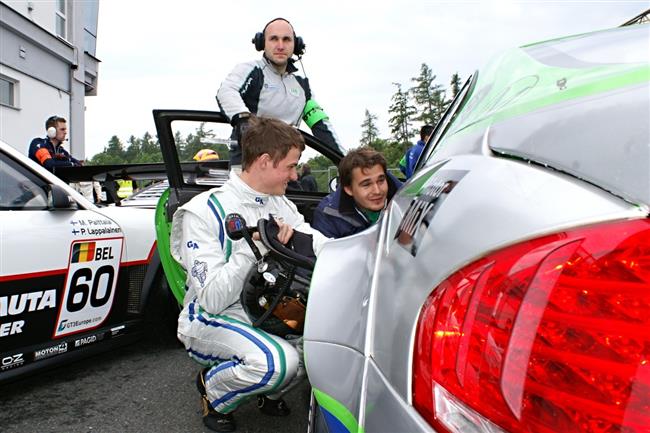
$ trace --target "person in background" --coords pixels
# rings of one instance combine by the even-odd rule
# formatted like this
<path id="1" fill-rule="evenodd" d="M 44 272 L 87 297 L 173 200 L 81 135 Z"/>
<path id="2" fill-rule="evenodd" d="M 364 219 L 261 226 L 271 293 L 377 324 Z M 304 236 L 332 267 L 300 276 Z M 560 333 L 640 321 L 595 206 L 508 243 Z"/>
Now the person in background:
<path id="1" fill-rule="evenodd" d="M 382 154 L 369 147 L 362 147 L 351 151 L 339 162 L 339 185 L 335 191 L 324 198 L 314 212 L 312 226 L 326 236 L 332 238 L 339 238 L 352 235 L 361 231 L 376 223 L 382 211 L 401 185 L 399 181 L 387 171 L 387 165 L 386 160 Z"/>
<path id="2" fill-rule="evenodd" d="M 45 124 L 46 136 L 34 138 L 30 143 L 28 157 L 55 174 L 55 167 L 81 166 L 83 164 L 76 159 L 62 146 L 67 137 L 68 128 L 66 119 L 55 115 L 48 118 Z"/>
<path id="3" fill-rule="evenodd" d="M 412 176 L 417 162 L 427 141 L 434 130 L 433 126 L 428 124 L 421 127 L 420 132 L 420 140 L 413 146 L 408 149 L 399 163 L 399 168 L 407 180 Z"/>
<path id="4" fill-rule="evenodd" d="M 307 164 L 302 164 L 300 182 L 303 191 L 314 192 L 318 191 L 318 186 L 315 178 L 311 173 L 311 167 Z"/>
<path id="5" fill-rule="evenodd" d="M 232 166 L 241 165 L 241 140 L 251 114 L 279 119 L 297 128 L 302 119 L 311 130 L 314 136 L 334 149 L 342 149 L 327 115 L 315 100 L 308 79 L 297 75 L 293 56 L 301 58 L 305 49 L 305 45 L 301 37 L 297 37 L 293 28 L 289 21 L 283 18 L 275 18 L 265 25 L 263 30 L 255 35 L 252 41 L 257 51 L 264 51 L 261 59 L 237 65 L 221 84 L 216 96 L 219 107 L 231 122 L 233 129 L 229 160 Z"/>
<path id="6" fill-rule="evenodd" d="M 67 138 L 68 128 L 66 118 L 55 115 L 48 118 L 45 123 L 46 136 L 34 138 L 31 142 L 29 147 L 28 154 L 29 158 L 55 174 L 58 167 L 78 167 L 83 165 L 83 162 L 73 157 L 62 145 Z M 79 192 L 92 202 L 96 201 L 93 195 L 93 182 L 76 182 L 70 184 L 73 188 Z"/>

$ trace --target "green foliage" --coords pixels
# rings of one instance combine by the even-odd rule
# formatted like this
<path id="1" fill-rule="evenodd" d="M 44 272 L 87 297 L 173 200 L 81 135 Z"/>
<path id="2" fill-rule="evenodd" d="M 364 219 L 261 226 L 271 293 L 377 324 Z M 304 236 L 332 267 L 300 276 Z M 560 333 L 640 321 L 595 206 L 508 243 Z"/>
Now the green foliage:
<path id="1" fill-rule="evenodd" d="M 416 108 L 411 104 L 407 92 L 402 91 L 401 83 L 391 83 L 397 87 L 397 91 L 392 98 L 392 103 L 389 109 L 390 118 L 389 119 L 389 126 L 395 140 L 403 146 L 405 151 L 409 143 L 411 137 L 415 134 L 415 130 L 410 128 L 417 112 Z"/>
<path id="2" fill-rule="evenodd" d="M 128 138 L 128 144 L 126 148 L 116 135 L 112 137 L 102 152 L 94 156 L 87 164 L 92 165 L 126 164 L 137 163 L 158 163 L 163 162 L 159 141 L 147 131 L 140 139 L 132 135 Z M 214 149 L 225 160 L 228 155 L 227 145 L 219 143 L 214 144 L 210 141 L 216 137 L 213 131 L 205 129 L 205 123 L 201 123 L 198 129 L 194 133 L 190 133 L 184 138 L 178 130 L 175 134 L 174 138 L 179 151 L 179 158 L 183 161 L 191 161 L 193 157 L 199 150 L 207 148 Z"/>
<path id="3" fill-rule="evenodd" d="M 451 97 L 449 102 L 454 99 L 459 92 L 461 87 L 461 81 L 460 77 L 458 73 L 454 73 L 451 78 L 450 83 Z"/>
<path id="4" fill-rule="evenodd" d="M 362 129 L 362 134 L 360 142 L 362 146 L 370 145 L 373 141 L 377 139 L 379 131 L 376 125 L 377 116 L 372 114 L 366 109 L 364 121 L 361 125 Z"/>
<path id="5" fill-rule="evenodd" d="M 436 76 L 424 62 L 421 66 L 420 75 L 410 79 L 417 84 L 409 90 L 418 109 L 419 107 L 419 115 L 413 118 L 425 124 L 435 125 L 438 122 L 447 106 L 444 96 L 444 92 L 442 85 L 434 84 Z"/>
<path id="6" fill-rule="evenodd" d="M 404 154 L 403 147 L 399 142 L 382 139 L 377 139 L 369 146 L 383 154 L 387 161 L 387 165 L 389 168 L 398 166 L 398 163 Z"/>
<path id="7" fill-rule="evenodd" d="M 329 183 L 330 179 L 338 175 L 337 169 L 329 158 L 319 155 L 308 160 L 308 164 L 315 179 L 318 187 L 318 191 L 323 192 L 328 192 Z"/>
<path id="8" fill-rule="evenodd" d="M 214 143 L 217 135 L 211 130 L 206 130 L 206 124 L 204 122 L 200 124 L 195 133 L 189 133 L 185 139 L 182 138 L 179 132 L 176 133 L 175 139 L 177 146 L 179 149 L 179 158 L 183 161 L 191 161 L 196 153 L 202 149 L 212 149 L 216 151 L 222 159 L 227 159 L 228 153 L 227 145 L 220 143 Z"/>

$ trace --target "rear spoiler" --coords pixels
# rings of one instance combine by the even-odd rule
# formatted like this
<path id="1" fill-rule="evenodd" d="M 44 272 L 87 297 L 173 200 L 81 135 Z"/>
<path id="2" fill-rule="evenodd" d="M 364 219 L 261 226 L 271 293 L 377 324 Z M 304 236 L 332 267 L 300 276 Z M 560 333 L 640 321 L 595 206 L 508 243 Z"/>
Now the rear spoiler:
<path id="1" fill-rule="evenodd" d="M 78 182 L 95 181 L 103 184 L 112 201 L 119 204 L 121 199 L 117 196 L 117 187 L 115 181 L 119 179 L 124 180 L 142 181 L 147 180 L 159 181 L 168 180 L 168 175 L 164 163 L 140 163 L 134 164 L 92 165 L 77 167 L 56 167 L 53 173 L 66 182 Z M 230 167 L 229 160 L 212 160 L 199 162 L 184 162 L 180 164 L 183 173 L 188 179 L 208 176 L 211 170 L 228 171 Z"/>
<path id="2" fill-rule="evenodd" d="M 102 182 L 110 181 L 119 179 L 130 180 L 167 180 L 167 172 L 164 163 L 139 163 L 133 164 L 92 165 L 77 167 L 57 167 L 54 171 L 55 175 L 67 182 L 95 181 Z M 201 177 L 207 175 L 211 169 L 225 170 L 229 170 L 229 161 L 225 160 L 211 160 L 213 161 L 193 162 L 185 162 L 181 163 L 181 169 L 185 175 Z"/>

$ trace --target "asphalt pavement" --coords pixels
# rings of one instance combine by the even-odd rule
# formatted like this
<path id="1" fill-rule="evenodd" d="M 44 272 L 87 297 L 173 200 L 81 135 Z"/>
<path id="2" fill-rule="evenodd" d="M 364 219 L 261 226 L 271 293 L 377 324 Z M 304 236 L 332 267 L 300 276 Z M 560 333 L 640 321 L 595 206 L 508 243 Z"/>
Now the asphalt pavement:
<path id="1" fill-rule="evenodd" d="M 141 342 L 38 374 L 0 387 L 0 432 L 7 433 L 45 432 L 60 433 L 138 433 L 157 432 L 174 433 L 211 432 L 202 424 L 198 393 L 195 386 L 195 379 L 199 366 L 188 357 L 180 343 L 168 338 L 163 341 L 145 337 Z M 275 418 L 262 415 L 252 401 L 240 407 L 235 414 L 238 425 L 237 432 L 306 432 L 310 386 L 305 382 L 290 393 L 286 399 L 293 413 L 287 418 Z"/>

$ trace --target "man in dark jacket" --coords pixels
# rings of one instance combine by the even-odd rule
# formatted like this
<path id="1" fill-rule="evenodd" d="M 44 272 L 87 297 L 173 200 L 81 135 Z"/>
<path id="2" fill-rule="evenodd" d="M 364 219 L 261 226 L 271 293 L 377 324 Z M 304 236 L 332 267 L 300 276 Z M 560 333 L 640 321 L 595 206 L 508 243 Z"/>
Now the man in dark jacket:
<path id="1" fill-rule="evenodd" d="M 399 170 L 405 175 L 405 179 L 410 179 L 413 175 L 415 167 L 427 141 L 435 128 L 431 125 L 423 125 L 420 130 L 420 140 L 413 146 L 408 149 L 405 154 L 399 162 Z"/>
<path id="2" fill-rule="evenodd" d="M 300 183 L 303 191 L 312 192 L 318 191 L 318 186 L 314 176 L 311 173 L 311 167 L 307 164 L 303 164 L 302 169 L 302 173 L 300 179 Z"/>
<path id="3" fill-rule="evenodd" d="M 53 173 L 57 167 L 81 166 L 81 162 L 70 155 L 70 154 L 62 145 L 66 138 L 68 129 L 66 119 L 58 116 L 52 116 L 46 120 L 45 128 L 47 132 L 47 136 L 43 138 L 34 138 L 30 144 L 28 157 Z"/>
<path id="4" fill-rule="evenodd" d="M 369 227 L 377 221 L 382 211 L 401 185 L 399 181 L 387 171 L 386 161 L 382 154 L 368 147 L 364 147 L 350 151 L 339 163 L 339 179 L 340 183 L 336 191 L 330 194 L 323 199 L 314 213 L 312 227 L 318 230 L 326 236 L 333 238 L 339 238 L 355 234 Z"/>

